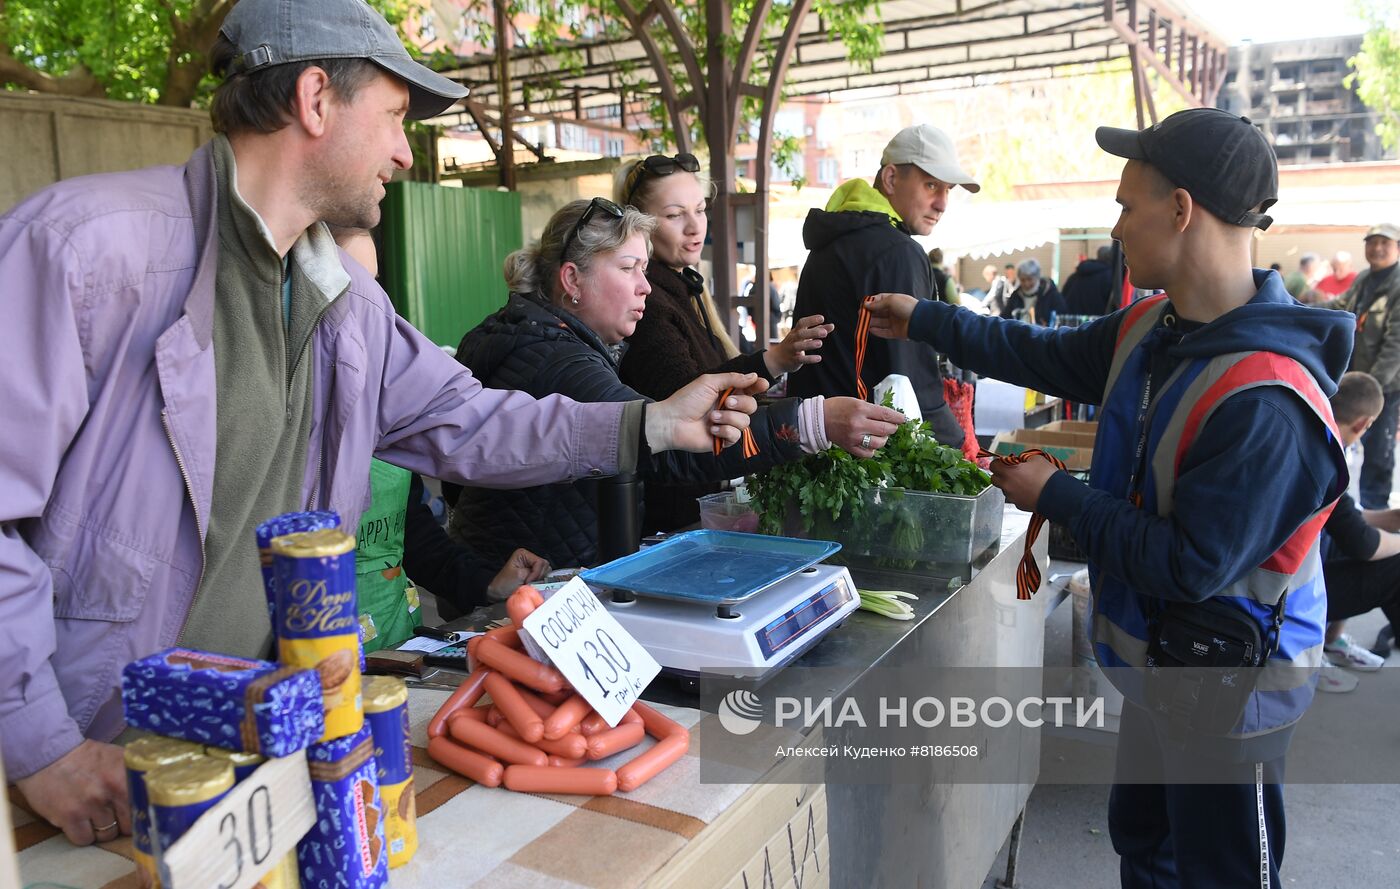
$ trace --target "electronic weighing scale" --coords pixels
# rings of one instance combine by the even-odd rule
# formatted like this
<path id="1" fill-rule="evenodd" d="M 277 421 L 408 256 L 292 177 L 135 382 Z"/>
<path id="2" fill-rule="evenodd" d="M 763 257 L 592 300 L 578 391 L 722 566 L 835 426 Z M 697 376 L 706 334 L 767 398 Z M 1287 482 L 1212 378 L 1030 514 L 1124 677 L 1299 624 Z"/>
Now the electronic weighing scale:
<path id="1" fill-rule="evenodd" d="M 661 664 L 665 672 L 689 678 L 718 675 L 761 681 L 806 651 L 859 607 L 859 595 L 848 571 L 842 566 L 817 564 L 840 549 L 839 543 L 719 531 L 688 531 L 581 574 L 611 613 Z"/>

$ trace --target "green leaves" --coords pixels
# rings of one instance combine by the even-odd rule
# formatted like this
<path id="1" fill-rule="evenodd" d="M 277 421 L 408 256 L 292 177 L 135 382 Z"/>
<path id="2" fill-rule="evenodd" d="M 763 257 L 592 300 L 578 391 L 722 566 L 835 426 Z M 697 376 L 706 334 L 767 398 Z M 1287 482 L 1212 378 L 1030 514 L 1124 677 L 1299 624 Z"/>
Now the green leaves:
<path id="1" fill-rule="evenodd" d="M 1356 0 L 1354 7 L 1369 26 L 1360 51 L 1349 63 L 1353 70 L 1344 82 L 1347 88 L 1355 88 L 1358 95 L 1377 115 L 1377 132 L 1388 151 L 1400 147 L 1400 3 L 1395 0 Z"/>
<path id="2" fill-rule="evenodd" d="M 128 101 L 184 106 L 206 104 L 217 81 L 203 73 L 206 59 L 222 21 L 237 0 L 41 0 L 0 0 L 0 69 L 9 61 L 18 63 L 8 77 L 0 76 L 0 88 L 7 85 L 69 95 L 88 95 Z M 402 29 L 414 7 L 409 0 L 368 0 L 393 24 Z M 182 69 L 196 65 L 193 75 Z"/>
<path id="3" fill-rule="evenodd" d="M 755 510 L 760 516 L 760 532 L 778 535 L 794 509 L 805 531 L 810 531 L 815 518 L 829 519 L 833 524 L 845 517 L 848 526 L 864 519 L 866 492 L 885 486 L 888 499 L 899 499 L 903 489 L 974 496 L 990 485 L 990 475 L 965 459 L 960 450 L 942 445 L 935 440 L 927 423 L 907 422 L 888 441 L 871 459 L 861 460 L 836 447 L 751 477 L 747 484 Z M 893 525 L 870 531 L 885 536 L 900 549 L 916 553 L 922 548 L 924 529 L 904 512 L 894 512 Z"/>

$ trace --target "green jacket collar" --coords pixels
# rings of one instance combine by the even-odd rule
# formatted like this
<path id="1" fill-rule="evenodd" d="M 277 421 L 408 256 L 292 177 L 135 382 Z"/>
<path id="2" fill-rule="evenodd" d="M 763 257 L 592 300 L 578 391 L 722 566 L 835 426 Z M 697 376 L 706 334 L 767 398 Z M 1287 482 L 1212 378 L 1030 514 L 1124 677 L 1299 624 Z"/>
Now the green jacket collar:
<path id="1" fill-rule="evenodd" d="M 854 179 L 843 184 L 834 191 L 824 210 L 830 212 L 843 212 L 858 211 L 883 213 L 891 218 L 892 225 L 903 222 L 902 218 L 889 202 L 885 196 L 863 179 Z"/>

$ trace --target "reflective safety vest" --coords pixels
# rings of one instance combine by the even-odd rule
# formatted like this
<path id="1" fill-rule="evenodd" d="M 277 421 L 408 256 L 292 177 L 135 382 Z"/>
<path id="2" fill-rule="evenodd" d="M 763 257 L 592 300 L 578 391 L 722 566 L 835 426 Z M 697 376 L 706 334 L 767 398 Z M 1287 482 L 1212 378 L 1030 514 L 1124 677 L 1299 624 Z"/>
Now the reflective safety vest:
<path id="1" fill-rule="evenodd" d="M 1166 518 L 1172 514 L 1175 480 L 1191 444 L 1217 408 L 1235 393 L 1261 386 L 1281 386 L 1298 394 L 1328 431 L 1335 461 L 1345 479 L 1345 460 L 1330 405 L 1311 373 L 1294 359 L 1262 350 L 1183 360 L 1165 380 L 1155 381 L 1145 421 L 1147 432 L 1142 468 L 1134 466 L 1140 433 L 1139 422 L 1151 365 L 1151 350 L 1143 343 L 1166 311 L 1166 296 L 1144 299 L 1130 308 L 1122 320 L 1099 417 L 1098 443 L 1091 464 L 1091 486 L 1127 500 L 1138 489 L 1142 507 Z M 1275 609 L 1282 596 L 1287 595 L 1276 651 L 1268 660 L 1233 737 L 1248 737 L 1277 731 L 1295 723 L 1312 700 L 1315 669 L 1320 665 L 1326 614 L 1326 599 L 1319 547 L 1320 533 L 1335 503 L 1335 497 L 1313 513 L 1281 547 L 1247 574 L 1213 593 L 1215 598 L 1242 610 L 1259 621 L 1264 639 L 1272 639 Z M 1097 659 L 1126 698 L 1144 707 L 1141 681 L 1147 655 L 1151 606 L 1160 605 L 1120 580 L 1100 573 L 1090 564 L 1094 601 L 1092 635 Z M 1143 473 L 1134 484 L 1134 471 Z"/>

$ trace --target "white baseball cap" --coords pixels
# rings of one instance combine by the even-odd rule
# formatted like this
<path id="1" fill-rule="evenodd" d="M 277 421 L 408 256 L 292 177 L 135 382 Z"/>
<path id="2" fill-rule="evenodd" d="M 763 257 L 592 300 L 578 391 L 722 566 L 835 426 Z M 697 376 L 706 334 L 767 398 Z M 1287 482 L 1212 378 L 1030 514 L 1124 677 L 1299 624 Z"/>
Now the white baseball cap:
<path id="1" fill-rule="evenodd" d="M 959 164 L 952 139 L 942 130 L 927 124 L 921 124 L 904 128 L 887 144 L 881 158 L 881 166 L 892 164 L 914 164 L 929 175 L 949 184 L 962 186 L 967 190 L 974 193 L 980 191 L 980 186 Z"/>

